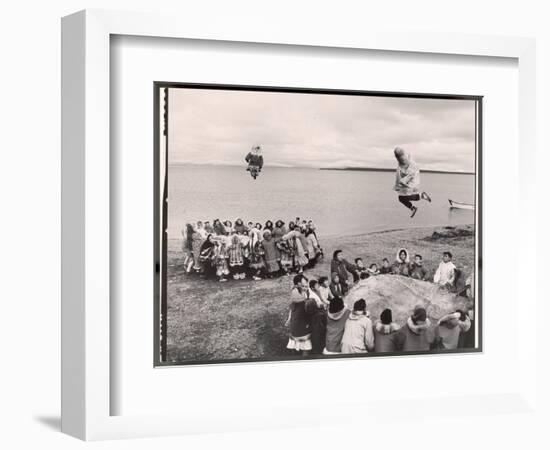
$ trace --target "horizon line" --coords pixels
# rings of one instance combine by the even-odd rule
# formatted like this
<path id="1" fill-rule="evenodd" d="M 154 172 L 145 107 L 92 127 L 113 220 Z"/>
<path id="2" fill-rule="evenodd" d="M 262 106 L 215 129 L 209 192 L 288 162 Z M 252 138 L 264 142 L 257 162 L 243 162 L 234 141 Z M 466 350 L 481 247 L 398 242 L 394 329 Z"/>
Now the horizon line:
<path id="1" fill-rule="evenodd" d="M 296 166 L 280 164 L 275 164 L 271 165 L 265 165 L 262 167 L 300 169 L 325 170 L 339 170 L 343 171 L 347 170 L 352 171 L 368 171 L 391 172 L 396 171 L 395 167 L 390 168 L 382 167 L 358 166 L 328 166 L 324 167 L 318 166 Z M 233 167 L 240 167 L 246 164 L 234 164 L 218 163 L 214 164 L 206 163 L 182 162 L 172 162 L 167 165 L 172 166 L 182 166 L 186 165 L 199 166 Z M 431 173 L 459 174 L 470 175 L 475 175 L 475 172 L 467 171 L 427 168 L 420 168 L 421 171 Z"/>

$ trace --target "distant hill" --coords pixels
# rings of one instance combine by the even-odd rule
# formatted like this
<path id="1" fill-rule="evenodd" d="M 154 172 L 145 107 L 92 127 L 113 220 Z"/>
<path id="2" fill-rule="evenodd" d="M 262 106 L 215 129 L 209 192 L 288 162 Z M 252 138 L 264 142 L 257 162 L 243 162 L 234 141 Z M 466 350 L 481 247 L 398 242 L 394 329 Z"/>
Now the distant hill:
<path id="1" fill-rule="evenodd" d="M 350 171 L 361 171 L 384 172 L 395 172 L 396 168 L 381 168 L 359 167 L 345 167 L 343 168 L 320 168 L 320 170 L 336 170 L 343 171 L 341 170 Z M 475 173 L 473 172 L 443 171 L 439 170 L 421 169 L 422 174 L 423 173 L 450 174 L 460 174 L 475 175 Z"/>

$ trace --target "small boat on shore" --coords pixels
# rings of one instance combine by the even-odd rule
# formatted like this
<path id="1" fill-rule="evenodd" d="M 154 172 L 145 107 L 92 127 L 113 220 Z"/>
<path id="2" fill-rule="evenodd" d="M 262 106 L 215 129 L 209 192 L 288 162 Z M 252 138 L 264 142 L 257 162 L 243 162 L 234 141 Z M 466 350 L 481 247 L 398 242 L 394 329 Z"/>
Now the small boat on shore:
<path id="1" fill-rule="evenodd" d="M 448 199 L 450 206 L 451 209 L 459 209 L 474 210 L 474 206 L 475 205 L 466 203 L 454 201 L 450 199 Z"/>

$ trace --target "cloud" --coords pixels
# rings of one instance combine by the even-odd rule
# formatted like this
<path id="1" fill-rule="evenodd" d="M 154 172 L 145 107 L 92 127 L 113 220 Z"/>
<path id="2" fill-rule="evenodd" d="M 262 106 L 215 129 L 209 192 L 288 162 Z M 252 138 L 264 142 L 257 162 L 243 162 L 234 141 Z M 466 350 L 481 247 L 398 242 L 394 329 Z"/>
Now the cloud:
<path id="1" fill-rule="evenodd" d="M 170 90 L 169 125 L 170 163 L 221 164 L 244 164 L 244 156 L 253 144 L 262 144 L 266 165 L 309 167 L 330 167 L 355 166 L 394 167 L 393 148 L 398 145 L 410 152 L 422 168 L 463 171 L 473 171 L 475 166 L 475 102 L 468 100 L 417 99 L 408 98 L 238 91 L 175 88 Z"/>

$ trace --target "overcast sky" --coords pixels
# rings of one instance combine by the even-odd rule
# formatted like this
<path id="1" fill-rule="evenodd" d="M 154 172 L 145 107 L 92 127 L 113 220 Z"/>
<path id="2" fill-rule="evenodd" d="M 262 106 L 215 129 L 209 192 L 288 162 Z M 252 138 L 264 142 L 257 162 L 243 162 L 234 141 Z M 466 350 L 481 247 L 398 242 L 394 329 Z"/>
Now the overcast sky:
<path id="1" fill-rule="evenodd" d="M 410 152 L 421 168 L 428 169 L 473 172 L 475 168 L 475 102 L 470 100 L 445 100 L 262 92 L 228 91 L 176 88 L 169 91 L 169 163 L 221 164 L 232 165 L 244 165 L 244 156 L 255 143 L 262 146 L 265 164 L 274 166 L 321 167 L 396 167 L 392 149 L 398 145 Z"/>

